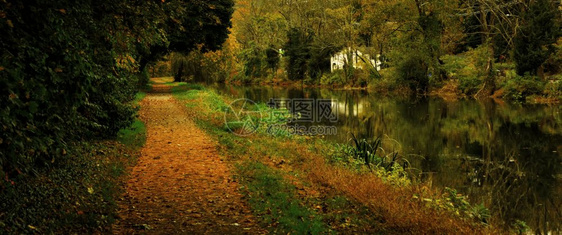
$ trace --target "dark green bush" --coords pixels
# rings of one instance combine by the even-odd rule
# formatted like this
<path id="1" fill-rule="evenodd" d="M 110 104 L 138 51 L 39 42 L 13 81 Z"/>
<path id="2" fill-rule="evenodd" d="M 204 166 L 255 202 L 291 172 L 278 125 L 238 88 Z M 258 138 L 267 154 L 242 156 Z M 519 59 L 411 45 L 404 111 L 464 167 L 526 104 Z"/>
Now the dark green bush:
<path id="1" fill-rule="evenodd" d="M 506 81 L 503 87 L 505 91 L 504 96 L 505 98 L 517 101 L 525 101 L 528 96 L 541 94 L 544 90 L 545 86 L 545 82 L 540 80 L 538 77 L 529 75 L 528 74 L 524 76 L 515 76 L 515 78 Z"/>
<path id="2" fill-rule="evenodd" d="M 399 80 L 408 85 L 410 89 L 419 93 L 423 93 L 427 92 L 428 87 L 429 83 L 428 72 L 428 67 L 424 60 L 415 56 L 413 56 L 408 58 L 400 64 L 398 68 L 397 68 L 399 76 L 400 76 Z"/>
<path id="3" fill-rule="evenodd" d="M 143 38 L 145 33 L 151 33 L 149 24 L 153 24 L 142 15 L 131 19 L 134 23 L 124 23 L 118 16 L 127 15 L 136 9 L 128 8 L 125 2 L 116 2 L 107 0 L 97 1 L 66 1 L 0 1 L 0 10 L 5 16 L 0 21 L 0 91 L 0 104 L 0 179 L 10 178 L 22 173 L 32 173 L 39 166 L 45 166 L 59 161 L 70 148 L 72 142 L 102 138 L 115 135 L 118 130 L 129 126 L 134 117 L 135 110 L 129 103 L 133 98 L 140 80 L 134 73 L 138 69 L 135 65 L 135 52 L 132 45 L 139 44 L 138 38 Z M 125 35 L 119 32 L 128 27 L 139 27 L 146 30 Z M 152 14 L 148 9 L 144 14 Z"/>
<path id="4" fill-rule="evenodd" d="M 475 95 L 482 86 L 483 82 L 483 80 L 478 78 L 479 77 L 472 76 L 466 77 L 462 76 L 464 77 L 459 77 L 459 88 L 464 94 L 469 95 Z"/>
<path id="5" fill-rule="evenodd" d="M 526 73 L 533 75 L 537 75 L 538 69 L 549 57 L 553 51 L 551 46 L 560 35 L 559 28 L 554 24 L 560 13 L 550 0 L 538 0 L 531 3 L 528 10 L 523 14 L 522 21 L 522 25 L 518 33 L 514 39 L 514 43 L 513 58 L 516 65 L 516 70 L 518 75 L 523 75 Z"/>
<path id="6" fill-rule="evenodd" d="M 290 80 L 300 80 L 305 79 L 306 74 L 308 69 L 307 62 L 310 57 L 310 44 L 313 39 L 313 33 L 301 28 L 291 28 L 288 32 L 288 40 L 284 47 L 286 50 L 286 55 L 288 58 L 287 70 L 288 76 Z"/>

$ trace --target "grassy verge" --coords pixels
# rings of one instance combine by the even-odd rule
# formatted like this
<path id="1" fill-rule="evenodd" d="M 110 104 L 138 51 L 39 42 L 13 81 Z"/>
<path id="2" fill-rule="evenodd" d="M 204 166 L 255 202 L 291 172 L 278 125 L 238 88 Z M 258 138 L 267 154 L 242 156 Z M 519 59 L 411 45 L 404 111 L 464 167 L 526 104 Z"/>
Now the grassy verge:
<path id="1" fill-rule="evenodd" d="M 146 128 L 143 122 L 139 119 L 135 119 L 131 126 L 129 128 L 120 130 L 117 135 L 117 141 L 118 141 L 128 147 L 134 149 L 138 149 L 145 145 L 146 139 Z M 146 93 L 142 92 L 137 93 L 133 102 L 135 105 L 139 105 L 140 101 L 141 101 L 146 97 Z"/>
<path id="2" fill-rule="evenodd" d="M 143 122 L 138 119 L 137 118 L 129 128 L 120 130 L 118 133 L 117 137 L 117 141 L 128 147 L 134 149 L 138 149 L 145 145 L 146 139 L 146 128 Z"/>
<path id="3" fill-rule="evenodd" d="M 448 193 L 439 192 L 412 182 L 403 174 L 388 171 L 382 167 L 370 168 L 356 162 L 352 159 L 338 155 L 338 147 L 326 142 L 319 138 L 286 135 L 272 136 L 259 129 L 254 135 L 243 137 L 235 136 L 225 127 L 224 110 L 233 99 L 226 97 L 221 97 L 212 91 L 201 89 L 175 93 L 175 97 L 185 102 L 201 128 L 217 139 L 225 156 L 235 164 L 239 165 L 238 171 L 251 205 L 257 215 L 275 232 L 294 233 L 312 233 L 312 230 L 299 230 L 299 226 L 291 225 L 295 221 L 284 216 L 293 216 L 300 219 L 303 224 L 318 224 L 317 231 L 333 231 L 339 233 L 356 233 L 360 232 L 379 233 L 482 233 L 485 228 L 467 216 L 457 216 L 459 209 L 453 205 L 457 195 L 452 196 Z M 289 206 L 278 203 L 279 198 L 290 198 L 303 207 L 296 212 Z M 337 206 L 328 204 L 334 200 L 341 202 Z M 276 208 L 277 212 L 267 210 L 264 215 L 264 208 Z M 325 224 L 328 229 L 323 229 L 319 224 Z M 285 185 L 294 185 L 294 189 Z"/>
<path id="4" fill-rule="evenodd" d="M 257 215 L 261 218 L 263 223 L 273 228 L 273 233 L 295 232 L 299 234 L 323 234 L 329 232 L 327 227 L 317 213 L 301 204 L 300 200 L 294 197 L 296 190 L 294 185 L 288 183 L 279 172 L 259 162 L 248 162 L 238 166 L 238 171 L 242 178 L 242 182 L 246 187 L 246 195 L 248 195 L 250 204 Z"/>

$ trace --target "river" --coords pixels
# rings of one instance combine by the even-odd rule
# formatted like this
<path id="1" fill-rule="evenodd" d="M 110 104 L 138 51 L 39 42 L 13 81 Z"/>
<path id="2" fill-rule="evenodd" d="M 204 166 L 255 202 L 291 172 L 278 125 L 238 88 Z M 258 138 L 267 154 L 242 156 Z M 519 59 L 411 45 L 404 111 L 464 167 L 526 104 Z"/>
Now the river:
<path id="1" fill-rule="evenodd" d="M 384 139 L 385 147 L 391 151 L 399 151 L 408 161 L 411 167 L 417 170 L 419 178 L 433 187 L 450 187 L 467 196 L 472 204 L 483 204 L 506 225 L 523 222 L 537 234 L 546 231 L 557 234 L 562 232 L 562 105 L 528 105 L 469 100 L 447 101 L 437 98 L 407 99 L 387 98 L 361 91 L 351 91 L 308 88 L 278 88 L 258 86 L 248 86 L 212 85 L 211 88 L 223 95 L 266 103 L 274 99 L 330 99 L 338 120 L 334 122 L 325 120 L 314 125 L 328 125 L 337 127 L 337 134 L 323 137 L 329 140 L 341 143 L 349 143 L 352 132 L 360 138 L 371 140 L 380 137 Z"/>

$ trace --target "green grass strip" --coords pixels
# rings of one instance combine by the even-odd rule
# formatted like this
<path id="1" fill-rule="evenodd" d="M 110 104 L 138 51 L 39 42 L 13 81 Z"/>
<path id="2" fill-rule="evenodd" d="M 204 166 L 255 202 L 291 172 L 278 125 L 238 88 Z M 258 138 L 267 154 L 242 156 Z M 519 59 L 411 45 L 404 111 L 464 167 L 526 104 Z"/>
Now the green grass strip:
<path id="1" fill-rule="evenodd" d="M 241 178 L 251 206 L 256 215 L 265 223 L 270 225 L 272 232 L 276 233 L 307 234 L 324 234 L 330 231 L 322 220 L 322 218 L 313 211 L 304 206 L 302 202 L 295 196 L 296 190 L 294 186 L 285 181 L 278 171 L 274 170 L 259 162 L 248 162 L 242 165 L 238 165 L 238 172 Z"/>

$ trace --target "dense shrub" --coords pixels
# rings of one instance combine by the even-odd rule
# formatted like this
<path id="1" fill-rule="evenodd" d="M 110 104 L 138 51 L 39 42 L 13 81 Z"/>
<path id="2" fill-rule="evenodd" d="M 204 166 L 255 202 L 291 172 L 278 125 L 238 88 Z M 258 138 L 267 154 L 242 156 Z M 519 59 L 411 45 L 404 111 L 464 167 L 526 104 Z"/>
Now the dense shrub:
<path id="1" fill-rule="evenodd" d="M 544 65 L 545 69 L 545 71 L 552 74 L 561 73 L 562 71 L 562 38 L 560 38 L 557 43 L 554 46 L 555 51 L 550 56 L 547 60 Z"/>
<path id="2" fill-rule="evenodd" d="M 399 79 L 405 83 L 411 90 L 416 91 L 420 93 L 424 93 L 427 91 L 429 83 L 428 74 L 428 67 L 424 60 L 416 56 L 412 56 L 401 63 L 398 68 L 397 71 L 400 77 Z"/>
<path id="3" fill-rule="evenodd" d="M 138 69 L 135 48 L 146 46 L 156 42 L 158 33 L 154 31 L 154 26 L 147 16 L 153 13 L 150 9 L 156 3 L 149 2 L 134 4 L 130 2 L 98 1 L 66 1 L 4 1 L 0 3 L 0 11 L 3 15 L 0 19 L 0 93 L 4 94 L 0 98 L 0 178 L 5 179 L 23 173 L 32 173 L 36 167 L 55 164 L 64 157 L 73 141 L 97 139 L 115 135 L 119 129 L 129 126 L 135 114 L 135 110 L 128 102 L 134 98 L 137 84 L 147 82 L 142 80 L 142 76 L 134 76 Z M 123 19 L 122 15 L 133 15 L 131 23 Z M 138 14 L 137 7 L 141 7 L 145 10 Z"/>
<path id="4" fill-rule="evenodd" d="M 505 98 L 517 101 L 525 101 L 528 96 L 542 94 L 545 87 L 545 83 L 535 76 L 531 76 L 527 74 L 528 75 L 522 76 L 515 76 L 515 78 L 507 80 L 503 87 L 505 91 L 504 96 Z"/>
<path id="5" fill-rule="evenodd" d="M 476 94 L 481 87 L 483 83 L 483 80 L 477 77 L 471 76 L 464 76 L 459 78 L 459 88 L 464 94 L 468 95 L 472 95 Z"/>
<path id="6" fill-rule="evenodd" d="M 344 82 L 342 76 L 342 72 L 340 71 L 336 71 L 332 73 L 327 73 L 323 74 L 320 80 L 320 84 L 322 85 L 333 86 L 340 86 L 344 84 Z"/>
<path id="7" fill-rule="evenodd" d="M 548 82 L 545 86 L 544 94 L 548 96 L 548 97 L 557 98 L 562 98 L 562 75 L 559 75 L 557 80 Z"/>

